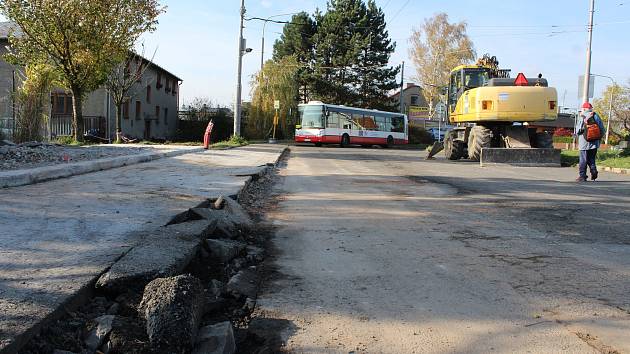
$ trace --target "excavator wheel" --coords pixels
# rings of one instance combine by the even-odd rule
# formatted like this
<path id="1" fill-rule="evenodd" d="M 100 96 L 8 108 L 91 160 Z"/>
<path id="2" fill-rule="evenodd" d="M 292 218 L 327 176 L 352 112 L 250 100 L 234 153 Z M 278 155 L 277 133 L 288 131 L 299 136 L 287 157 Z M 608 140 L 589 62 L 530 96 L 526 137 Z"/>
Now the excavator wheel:
<path id="1" fill-rule="evenodd" d="M 454 140 L 454 135 L 450 133 L 445 136 L 444 142 L 444 149 L 446 158 L 450 160 L 458 160 L 463 157 L 464 149 L 463 142 Z"/>
<path id="2" fill-rule="evenodd" d="M 481 152 L 483 148 L 491 148 L 492 131 L 486 127 L 479 125 L 475 125 L 471 130 L 469 135 L 468 144 L 468 151 L 469 159 L 473 161 L 479 161 L 481 156 Z"/>
<path id="3" fill-rule="evenodd" d="M 553 137 L 551 134 L 544 132 L 539 132 L 541 133 L 536 133 L 535 138 L 535 147 L 538 148 L 549 149 L 554 148 L 553 143 Z"/>

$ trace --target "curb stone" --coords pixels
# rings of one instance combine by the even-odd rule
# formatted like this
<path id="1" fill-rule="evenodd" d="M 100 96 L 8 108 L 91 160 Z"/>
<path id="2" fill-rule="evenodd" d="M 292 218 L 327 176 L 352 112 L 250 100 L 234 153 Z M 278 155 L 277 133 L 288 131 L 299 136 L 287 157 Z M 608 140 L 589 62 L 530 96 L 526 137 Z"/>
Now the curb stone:
<path id="1" fill-rule="evenodd" d="M 178 150 L 167 152 L 154 152 L 124 156 L 77 162 L 77 163 L 55 165 L 23 170 L 14 170 L 0 173 L 0 188 L 5 188 L 14 187 L 32 184 L 84 174 L 152 161 L 158 159 L 171 157 L 204 151 L 203 147 L 194 149 Z"/>
<path id="2" fill-rule="evenodd" d="M 603 171 L 615 173 L 620 174 L 630 174 L 630 169 L 620 168 L 613 168 L 604 166 L 604 167 L 601 168 Z"/>

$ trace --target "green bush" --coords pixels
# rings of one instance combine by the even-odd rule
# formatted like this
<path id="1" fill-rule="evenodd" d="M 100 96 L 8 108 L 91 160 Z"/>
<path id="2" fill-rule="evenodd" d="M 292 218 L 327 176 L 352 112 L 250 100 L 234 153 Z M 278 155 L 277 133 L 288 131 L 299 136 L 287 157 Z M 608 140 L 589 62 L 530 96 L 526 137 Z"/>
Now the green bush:
<path id="1" fill-rule="evenodd" d="M 409 144 L 432 144 L 434 141 L 433 136 L 426 130 L 424 128 L 413 125 L 409 125 Z"/>
<path id="2" fill-rule="evenodd" d="M 54 141 L 55 143 L 63 145 L 78 145 L 78 143 L 74 138 L 73 136 L 58 136 Z"/>
<path id="3" fill-rule="evenodd" d="M 569 136 L 554 136 L 553 138 L 553 142 L 556 143 L 572 143 L 573 141 L 573 137 Z"/>

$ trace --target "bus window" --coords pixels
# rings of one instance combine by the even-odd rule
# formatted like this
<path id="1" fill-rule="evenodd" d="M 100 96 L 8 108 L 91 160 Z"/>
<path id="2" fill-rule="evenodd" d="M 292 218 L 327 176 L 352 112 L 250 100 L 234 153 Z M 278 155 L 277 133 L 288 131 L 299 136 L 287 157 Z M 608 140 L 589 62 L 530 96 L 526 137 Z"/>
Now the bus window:
<path id="1" fill-rule="evenodd" d="M 354 130 L 361 130 L 362 128 L 363 119 L 363 115 L 354 113 L 353 115 L 352 113 L 352 125 L 351 129 Z"/>
<path id="2" fill-rule="evenodd" d="M 404 133 L 404 128 L 405 130 L 404 123 L 404 117 L 392 117 L 391 120 L 392 127 L 391 132 L 395 132 Z"/>
<path id="3" fill-rule="evenodd" d="M 376 117 L 372 116 L 365 115 L 363 118 L 363 123 L 361 124 L 365 130 L 378 130 L 378 127 L 376 123 L 375 118 Z"/>
<path id="4" fill-rule="evenodd" d="M 389 129 L 387 129 L 387 118 L 382 116 L 378 116 L 374 118 L 377 126 L 377 130 L 380 131 L 389 131 Z"/>
<path id="5" fill-rule="evenodd" d="M 326 122 L 327 122 L 326 127 L 329 128 L 337 128 L 339 127 L 340 117 L 340 113 L 338 112 L 333 111 L 329 111 L 328 114 Z"/>
<path id="6" fill-rule="evenodd" d="M 324 128 L 323 115 L 323 106 L 319 105 L 306 105 L 304 106 L 299 106 L 299 110 L 300 120 L 302 128 L 306 129 L 313 128 Z"/>
<path id="7" fill-rule="evenodd" d="M 348 114 L 339 112 L 339 124 L 340 128 L 345 129 L 351 129 L 352 125 L 351 121 L 351 117 Z"/>

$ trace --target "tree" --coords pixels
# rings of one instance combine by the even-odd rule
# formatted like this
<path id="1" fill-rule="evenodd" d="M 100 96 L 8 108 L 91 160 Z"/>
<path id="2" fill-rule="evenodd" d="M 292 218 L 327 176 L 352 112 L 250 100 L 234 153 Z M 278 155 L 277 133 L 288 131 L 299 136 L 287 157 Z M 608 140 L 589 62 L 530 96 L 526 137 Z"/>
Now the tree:
<path id="1" fill-rule="evenodd" d="M 123 105 L 131 100 L 129 98 L 137 93 L 131 91 L 136 86 L 137 82 L 141 80 L 146 70 L 149 66 L 149 62 L 145 64 L 145 60 L 142 56 L 129 51 L 126 59 L 115 65 L 107 77 L 105 84 L 110 93 L 113 103 L 114 101 L 116 120 L 115 118 L 116 139 L 116 143 L 122 143 L 122 127 Z"/>
<path id="2" fill-rule="evenodd" d="M 394 82 L 399 69 L 386 67 L 389 59 L 395 48 L 388 36 L 383 11 L 378 8 L 373 0 L 368 0 L 367 7 L 363 0 L 329 0 L 326 13 L 317 12 L 315 16 L 318 25 L 315 46 L 315 72 L 316 78 L 314 88 L 316 98 L 335 103 L 371 108 L 375 105 L 382 109 L 385 105 L 387 92 L 395 87 Z"/>
<path id="3" fill-rule="evenodd" d="M 273 118 L 275 113 L 274 102 L 276 100 L 280 101 L 281 115 L 283 119 L 279 119 L 279 123 L 280 133 L 285 137 L 289 135 L 289 125 L 286 119 L 289 111 L 294 112 L 297 107 L 297 102 L 295 99 L 295 95 L 297 84 L 296 78 L 298 74 L 298 62 L 295 56 L 286 56 L 276 61 L 270 60 L 265 63 L 262 71 L 257 74 L 252 83 L 252 97 L 251 110 L 248 116 L 247 125 L 247 131 L 248 138 L 264 138 L 268 136 L 273 125 Z"/>
<path id="4" fill-rule="evenodd" d="M 416 69 L 416 79 L 422 88 L 426 99 L 432 107 L 439 97 L 440 87 L 448 83 L 450 71 L 458 65 L 470 63 L 474 60 L 476 55 L 473 44 L 466 33 L 467 27 L 466 22 L 450 23 L 446 13 L 439 13 L 430 18 L 426 19 L 420 28 L 414 29 L 410 38 L 411 46 L 409 52 Z"/>
<path id="5" fill-rule="evenodd" d="M 314 15 L 315 21 L 306 13 L 297 14 L 284 28 L 282 36 L 274 45 L 274 62 L 288 55 L 295 56 L 299 64 L 298 78 L 299 88 L 298 100 L 304 102 L 312 98 L 335 103 L 371 108 L 389 109 L 387 93 L 397 86 L 395 78 L 400 69 L 388 67 L 389 58 L 396 48 L 387 34 L 384 12 L 377 7 L 374 0 L 368 0 L 367 4 L 362 0 L 330 0 L 327 5 L 327 10 L 324 14 L 318 10 Z"/>
<path id="6" fill-rule="evenodd" d="M 314 62 L 314 37 L 317 31 L 317 25 L 311 16 L 305 12 L 300 12 L 292 17 L 291 21 L 284 26 L 283 32 L 278 40 L 274 43 L 273 60 L 278 61 L 282 58 L 288 56 L 294 56 L 301 65 L 298 70 L 297 78 L 298 82 L 298 90 L 296 96 L 300 102 L 308 102 L 313 73 L 311 64 Z"/>
<path id="7" fill-rule="evenodd" d="M 108 75 L 115 66 L 125 59 L 140 35 L 148 31 L 153 31 L 157 24 L 157 17 L 165 9 L 159 5 L 158 0 L 39 0 L 35 1 L 13 0 L 0 0 L 0 12 L 19 26 L 20 36 L 11 35 L 10 43 L 14 51 L 12 56 L 15 61 L 25 66 L 41 64 L 49 64 L 59 73 L 63 85 L 73 93 L 73 122 L 75 139 L 82 142 L 84 128 L 82 105 L 84 96 L 104 84 Z"/>
<path id="8" fill-rule="evenodd" d="M 623 129 L 630 132 L 630 80 L 628 85 L 624 86 L 617 84 L 607 86 L 606 90 L 602 93 L 602 97 L 594 101 L 594 107 L 601 116 L 605 124 L 607 123 L 608 119 L 610 105 L 611 91 L 613 96 L 612 107 L 611 133 L 614 133 L 614 129 Z"/>
<path id="9" fill-rule="evenodd" d="M 367 35 L 361 44 L 356 72 L 356 79 L 358 83 L 358 93 L 361 106 L 374 109 L 389 110 L 393 108 L 388 100 L 383 99 L 389 92 L 397 87 L 396 76 L 399 71 L 399 67 L 395 68 L 387 67 L 391 55 L 395 50 L 395 44 L 393 44 L 386 29 L 385 15 L 381 9 L 377 7 L 374 1 L 368 1 L 365 17 L 363 24 L 365 26 Z"/>
<path id="10" fill-rule="evenodd" d="M 43 140 L 44 132 L 47 121 L 50 102 L 50 91 L 53 86 L 58 83 L 58 78 L 55 71 L 49 66 L 41 64 L 27 67 L 24 74 L 20 71 L 16 71 L 20 76 L 20 86 L 14 94 L 14 102 L 16 115 L 15 119 L 14 140 L 17 143 L 29 141 L 39 141 Z"/>

